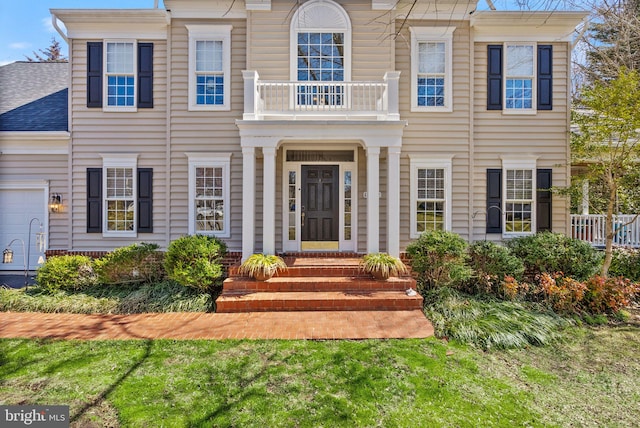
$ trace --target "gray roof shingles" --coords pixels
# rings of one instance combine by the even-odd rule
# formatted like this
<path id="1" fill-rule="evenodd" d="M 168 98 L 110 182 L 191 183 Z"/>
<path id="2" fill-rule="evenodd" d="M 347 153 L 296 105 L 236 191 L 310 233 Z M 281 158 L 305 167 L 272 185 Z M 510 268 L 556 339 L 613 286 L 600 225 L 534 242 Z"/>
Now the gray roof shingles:
<path id="1" fill-rule="evenodd" d="M 0 131 L 68 131 L 68 90 L 69 64 L 64 62 L 16 62 L 0 67 Z"/>

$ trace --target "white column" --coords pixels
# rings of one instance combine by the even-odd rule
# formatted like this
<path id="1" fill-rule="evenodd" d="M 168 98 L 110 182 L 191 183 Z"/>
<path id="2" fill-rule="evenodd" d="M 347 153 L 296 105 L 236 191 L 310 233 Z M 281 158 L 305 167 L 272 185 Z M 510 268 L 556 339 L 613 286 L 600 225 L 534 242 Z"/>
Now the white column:
<path id="1" fill-rule="evenodd" d="M 400 71 L 387 71 L 384 76 L 384 80 L 387 84 L 387 97 L 388 119 L 391 120 L 400 120 L 399 109 L 399 83 Z"/>
<path id="2" fill-rule="evenodd" d="M 379 251 L 379 166 L 380 147 L 368 147 L 367 150 L 367 253 L 374 253 Z"/>
<path id="3" fill-rule="evenodd" d="M 264 159 L 263 178 L 263 254 L 275 254 L 275 210 L 276 188 L 276 149 L 273 147 L 262 147 Z"/>
<path id="4" fill-rule="evenodd" d="M 255 210 L 255 147 L 242 147 L 243 157 L 243 195 L 242 199 L 243 203 L 242 226 L 242 260 L 245 260 L 254 253 L 255 232 L 254 228 Z"/>
<path id="5" fill-rule="evenodd" d="M 258 99 L 257 88 L 257 82 L 259 78 L 257 71 L 251 70 L 244 70 L 242 71 L 244 82 L 244 109 L 243 120 L 254 120 L 257 116 L 257 103 Z"/>
<path id="6" fill-rule="evenodd" d="M 588 215 L 589 213 L 589 180 L 585 179 L 582 184 L 582 214 L 584 215 Z"/>
<path id="7" fill-rule="evenodd" d="M 388 154 L 387 159 L 388 163 L 387 180 L 387 251 L 391 256 L 400 257 L 400 217 L 399 213 L 400 205 L 400 157 L 401 147 L 388 147 Z"/>

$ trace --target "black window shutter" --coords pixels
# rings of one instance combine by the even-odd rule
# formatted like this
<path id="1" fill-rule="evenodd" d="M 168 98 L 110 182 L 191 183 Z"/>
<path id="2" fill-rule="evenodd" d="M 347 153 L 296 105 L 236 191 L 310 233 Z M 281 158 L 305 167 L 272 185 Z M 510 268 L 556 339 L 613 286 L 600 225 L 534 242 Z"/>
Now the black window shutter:
<path id="1" fill-rule="evenodd" d="M 102 107 L 103 100 L 102 99 L 103 93 L 102 89 L 103 81 L 103 42 L 87 42 L 87 107 L 90 108 Z"/>
<path id="2" fill-rule="evenodd" d="M 503 53 L 502 45 L 488 45 L 487 72 L 487 110 L 502 110 L 502 51 Z"/>
<path id="3" fill-rule="evenodd" d="M 537 231 L 552 231 L 552 226 L 551 222 L 552 218 L 552 194 L 551 190 L 552 184 L 552 169 L 537 169 L 537 184 L 536 219 L 536 227 Z"/>
<path id="4" fill-rule="evenodd" d="M 153 43 L 138 43 L 138 100 L 137 104 L 138 108 L 153 108 Z"/>
<path id="5" fill-rule="evenodd" d="M 138 178 L 138 202 L 137 200 L 138 222 L 137 231 L 141 233 L 153 233 L 152 198 L 152 184 L 153 168 L 140 168 L 137 170 Z"/>
<path id="6" fill-rule="evenodd" d="M 102 233 L 102 168 L 87 168 L 87 233 Z"/>
<path id="7" fill-rule="evenodd" d="M 537 78 L 537 110 L 552 110 L 552 49 L 552 45 L 538 45 Z"/>
<path id="8" fill-rule="evenodd" d="M 502 169 L 487 169 L 487 194 L 486 233 L 501 233 L 502 231 Z"/>

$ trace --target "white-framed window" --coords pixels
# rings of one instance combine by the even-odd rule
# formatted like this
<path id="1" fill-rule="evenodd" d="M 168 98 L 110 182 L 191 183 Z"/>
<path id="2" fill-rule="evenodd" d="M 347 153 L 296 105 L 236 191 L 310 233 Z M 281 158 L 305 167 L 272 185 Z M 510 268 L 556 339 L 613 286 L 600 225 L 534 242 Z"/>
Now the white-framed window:
<path id="1" fill-rule="evenodd" d="M 230 111 L 231 63 L 231 25 L 187 25 L 189 36 L 189 110 Z"/>
<path id="2" fill-rule="evenodd" d="M 535 97 L 536 91 L 536 80 L 535 76 L 536 64 L 536 46 L 532 44 L 521 43 L 515 44 L 506 43 L 505 50 L 504 109 L 505 112 L 535 112 L 536 106 L 536 101 Z"/>
<path id="3" fill-rule="evenodd" d="M 312 0 L 299 7 L 293 17 L 290 30 L 290 62 L 291 66 L 290 75 L 292 81 L 310 83 L 296 86 L 295 101 L 296 105 L 314 106 L 319 105 L 341 106 L 345 104 L 346 100 L 345 86 L 334 82 L 351 81 L 351 22 L 345 10 L 338 4 L 330 0 Z"/>
<path id="4" fill-rule="evenodd" d="M 411 27 L 411 110 L 419 112 L 449 112 L 453 110 L 452 99 L 452 40 L 455 27 Z"/>
<path id="5" fill-rule="evenodd" d="M 136 111 L 137 105 L 137 86 L 136 71 L 137 65 L 136 44 L 136 40 L 105 40 L 105 53 L 103 58 L 104 64 L 104 100 L 106 100 L 104 107 L 104 111 Z"/>
<path id="6" fill-rule="evenodd" d="M 116 236 L 135 237 L 137 229 L 137 217 L 136 213 L 137 199 L 137 154 L 103 154 L 103 161 L 103 230 L 103 236 Z"/>
<path id="7" fill-rule="evenodd" d="M 231 153 L 186 153 L 189 165 L 189 233 L 209 235 L 220 237 L 230 237 L 230 171 Z"/>
<path id="8" fill-rule="evenodd" d="M 535 233 L 536 215 L 535 211 L 536 203 L 536 158 L 507 159 L 503 158 L 502 163 L 503 170 L 502 177 L 503 199 L 502 206 L 504 226 L 503 231 L 504 236 L 514 236 L 531 234 Z"/>
<path id="9" fill-rule="evenodd" d="M 416 238 L 424 232 L 435 230 L 451 230 L 452 170 L 452 156 L 428 156 L 424 155 L 418 156 L 410 156 L 410 176 L 411 196 L 410 200 L 411 208 L 410 214 L 411 228 L 411 238 Z"/>

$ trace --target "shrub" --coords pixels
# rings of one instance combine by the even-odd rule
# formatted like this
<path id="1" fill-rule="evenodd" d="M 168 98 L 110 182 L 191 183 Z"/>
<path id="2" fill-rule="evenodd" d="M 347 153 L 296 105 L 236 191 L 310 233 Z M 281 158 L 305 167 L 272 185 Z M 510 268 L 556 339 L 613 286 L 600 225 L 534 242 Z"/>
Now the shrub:
<path id="1" fill-rule="evenodd" d="M 556 313 L 575 313 L 579 312 L 582 301 L 585 294 L 586 288 L 584 284 L 569 277 L 565 277 L 560 274 L 551 275 L 547 273 L 542 273 L 538 278 L 538 282 L 545 301 Z"/>
<path id="2" fill-rule="evenodd" d="M 407 247 L 407 252 L 410 256 L 412 269 L 418 274 L 419 286 L 422 290 L 439 286 L 456 286 L 469 279 L 472 273 L 471 269 L 467 264 L 467 243 L 457 234 L 445 231 L 434 231 L 424 233 Z"/>
<path id="3" fill-rule="evenodd" d="M 524 265 L 522 261 L 511 253 L 510 249 L 489 241 L 477 241 L 469 247 L 469 253 L 470 259 L 469 264 L 474 273 L 471 279 L 468 283 L 468 289 L 472 292 L 479 292 L 491 294 L 500 294 L 511 299 L 517 294 L 517 283 L 522 277 L 524 270 Z"/>
<path id="4" fill-rule="evenodd" d="M 204 290 L 208 290 L 223 277 L 222 261 L 226 253 L 226 244 L 217 238 L 203 235 L 188 235 L 171 242 L 165 255 L 164 266 L 168 277 L 182 285 Z"/>
<path id="5" fill-rule="evenodd" d="M 584 306 L 586 310 L 594 314 L 607 313 L 614 313 L 620 311 L 621 309 L 630 305 L 632 301 L 640 292 L 638 285 L 633 283 L 628 279 L 621 277 L 611 277 L 605 278 L 598 275 L 595 275 L 586 282 L 587 289 L 584 300 Z"/>
<path id="6" fill-rule="evenodd" d="M 456 340 L 485 349 L 525 348 L 531 345 L 546 345 L 561 339 L 560 331 L 571 324 L 570 320 L 558 316 L 552 313 L 544 313 L 532 310 L 520 302 L 507 302 L 467 295 L 450 288 L 438 288 L 427 291 L 424 295 L 426 316 L 433 324 L 438 336 Z"/>
<path id="7" fill-rule="evenodd" d="M 125 247 L 119 248 L 95 261 L 94 265 L 98 280 L 101 284 L 153 283 L 161 281 L 164 275 L 163 262 L 163 254 L 157 251 L 159 245 L 148 243 L 138 243 Z"/>
<path id="8" fill-rule="evenodd" d="M 51 293 L 60 290 L 78 290 L 96 283 L 96 277 L 92 265 L 92 261 L 89 257 L 80 255 L 65 255 L 50 257 L 38 270 L 36 278 L 37 284 L 45 290 Z"/>
<path id="9" fill-rule="evenodd" d="M 514 255 L 523 261 L 526 273 L 530 280 L 538 276 L 542 273 L 550 273 L 561 272 L 566 276 L 582 281 L 590 277 L 598 271 L 603 256 L 588 243 L 559 234 L 548 232 L 543 232 L 533 235 L 515 238 L 508 242 L 508 246 Z"/>
<path id="10" fill-rule="evenodd" d="M 610 276 L 621 276 L 629 279 L 634 282 L 640 282 L 640 249 L 622 248 L 615 248 L 613 251 L 613 257 L 611 265 L 608 272 Z"/>

